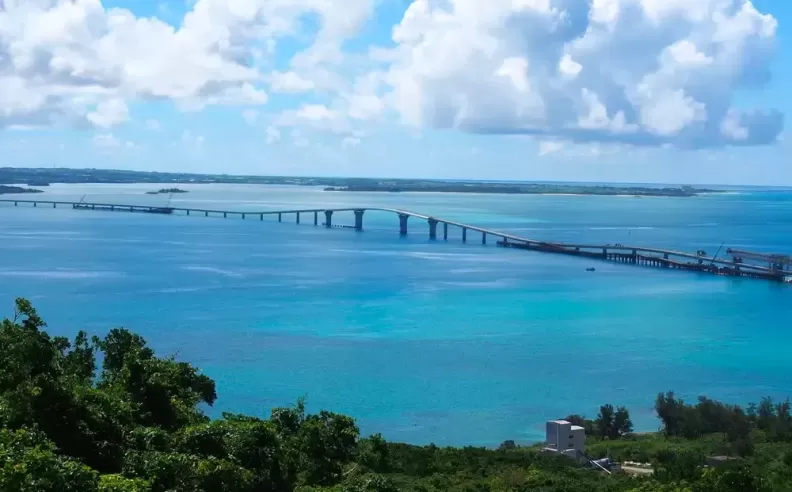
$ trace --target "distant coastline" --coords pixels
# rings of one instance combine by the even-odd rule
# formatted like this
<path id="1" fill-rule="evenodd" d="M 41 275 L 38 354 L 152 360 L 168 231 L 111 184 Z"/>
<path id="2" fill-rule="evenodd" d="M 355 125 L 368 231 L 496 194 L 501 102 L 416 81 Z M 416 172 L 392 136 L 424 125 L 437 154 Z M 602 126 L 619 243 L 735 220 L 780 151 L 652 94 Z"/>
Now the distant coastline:
<path id="1" fill-rule="evenodd" d="M 42 190 L 31 188 L 24 188 L 16 186 L 12 186 L 0 185 L 0 195 L 5 194 L 21 194 L 38 193 L 42 193 Z"/>
<path id="2" fill-rule="evenodd" d="M 533 184 L 510 185 L 483 183 L 472 184 L 468 183 L 415 182 L 410 184 L 400 184 L 392 182 L 380 183 L 339 187 L 327 187 L 324 191 L 337 192 L 388 192 L 392 193 L 407 192 L 458 193 L 518 194 L 529 195 L 560 195 L 579 196 L 583 195 L 606 196 L 665 197 L 692 197 L 704 193 L 715 193 L 719 191 L 707 189 L 698 189 L 687 186 L 675 188 L 668 187 L 660 188 L 622 186 Z"/>
<path id="3" fill-rule="evenodd" d="M 177 188 L 164 188 L 166 189 L 161 189 L 157 191 L 150 191 L 145 193 L 151 195 L 164 194 L 179 194 L 188 193 L 188 191 L 186 190 L 181 189 Z"/>
<path id="4" fill-rule="evenodd" d="M 507 194 L 577 195 L 623 196 L 689 197 L 707 193 L 724 193 L 726 189 L 710 190 L 678 185 L 604 184 L 489 182 L 461 180 L 394 179 L 313 177 L 217 175 L 188 173 L 150 172 L 123 170 L 53 168 L 6 168 L 0 168 L 0 182 L 9 185 L 24 185 L 32 183 L 85 184 L 131 184 L 150 183 L 175 185 L 180 184 L 245 184 L 302 186 L 321 187 L 330 192 L 411 192 Z M 160 194 L 160 192 L 149 192 L 149 194 Z"/>

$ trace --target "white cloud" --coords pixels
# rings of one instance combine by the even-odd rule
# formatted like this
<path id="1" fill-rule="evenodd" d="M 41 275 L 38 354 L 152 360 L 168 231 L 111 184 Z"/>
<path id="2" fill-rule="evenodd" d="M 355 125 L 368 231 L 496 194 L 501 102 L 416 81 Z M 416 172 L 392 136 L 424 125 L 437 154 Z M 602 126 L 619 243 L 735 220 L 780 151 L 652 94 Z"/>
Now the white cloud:
<path id="1" fill-rule="evenodd" d="M 740 91 L 759 88 L 768 80 L 777 24 L 772 16 L 759 13 L 750 0 L 412 0 L 392 32 L 395 48 L 348 46 L 374 12 L 378 0 L 329 0 L 193 0 L 184 19 L 167 21 L 153 17 L 140 17 L 124 8 L 105 8 L 100 0 L 0 0 L 0 129 L 51 126 L 94 127 L 105 133 L 128 120 L 133 102 L 171 101 L 181 110 L 198 111 L 209 105 L 237 105 L 248 124 L 260 120 L 271 93 L 286 100 L 302 97 L 273 118 L 265 139 L 270 143 L 280 139 L 280 128 L 301 129 L 300 139 L 310 132 L 334 133 L 345 146 L 369 133 L 374 124 L 395 116 L 418 131 L 424 127 L 458 129 L 472 132 L 534 135 L 546 151 L 555 145 L 547 142 L 622 143 L 651 146 L 706 147 L 775 143 L 784 125 L 781 113 L 771 110 L 745 110 L 732 104 Z M 306 46 L 284 65 L 282 56 L 294 43 L 282 42 L 286 37 Z M 190 136 L 192 147 L 203 145 L 199 137 Z M 154 132 L 161 125 L 145 123 Z M 170 19 L 175 11 L 160 11 Z"/>
<path id="2" fill-rule="evenodd" d="M 344 113 L 336 109 L 331 108 L 323 104 L 304 104 L 295 110 L 286 111 L 280 114 L 273 124 L 278 127 L 298 127 L 307 128 L 316 131 L 334 134 L 343 135 L 350 134 L 352 129 L 347 117 Z"/>
<path id="3" fill-rule="evenodd" d="M 270 75 L 270 87 L 273 92 L 288 93 L 293 93 L 304 92 L 312 90 L 316 87 L 313 81 L 304 78 L 293 71 L 287 72 L 275 72 Z"/>
<path id="4" fill-rule="evenodd" d="M 266 132 L 266 143 L 271 144 L 280 141 L 281 137 L 281 131 L 276 127 L 271 125 L 267 127 Z"/>
<path id="5" fill-rule="evenodd" d="M 196 152 L 201 152 L 204 147 L 205 139 L 203 136 L 194 134 L 188 130 L 184 130 L 181 137 L 181 142 L 185 149 L 189 151 Z"/>
<path id="6" fill-rule="evenodd" d="M 385 79 L 391 88 L 387 100 L 406 123 L 420 127 L 456 128 L 474 132 L 526 134 L 582 142 L 594 141 L 687 147 L 774 143 L 783 126 L 783 116 L 777 111 L 742 111 L 731 106 L 732 97 L 740 90 L 758 85 L 769 71 L 777 23 L 772 16 L 759 13 L 749 0 L 487 0 L 413 0 L 392 36 L 397 46 L 388 57 L 393 60 Z"/>
<path id="7" fill-rule="evenodd" d="M 361 139 L 357 137 L 351 136 L 349 137 L 345 137 L 342 141 L 342 147 L 345 148 L 349 148 L 358 146 L 361 142 Z"/>
<path id="8" fill-rule="evenodd" d="M 266 77 L 249 61 L 265 47 L 273 50 L 279 37 L 297 33 L 306 15 L 318 15 L 320 27 L 315 41 L 301 57 L 304 68 L 332 59 L 345 39 L 354 34 L 371 13 L 374 0 L 350 0 L 343 10 L 325 0 L 196 0 L 177 28 L 157 18 L 136 17 L 131 11 L 120 8 L 105 9 L 100 0 L 2 0 L 0 4 L 0 128 L 15 125 L 45 126 L 59 124 L 109 127 L 124 121 L 121 105 L 131 99 L 172 99 L 183 109 L 198 110 L 209 104 L 265 104 L 268 98 L 263 86 Z"/>
<path id="9" fill-rule="evenodd" d="M 258 121 L 259 116 L 259 112 L 255 110 L 247 109 L 242 112 L 242 117 L 248 124 L 253 125 Z"/>
<path id="10" fill-rule="evenodd" d="M 564 145 L 562 142 L 553 140 L 543 140 L 539 142 L 539 155 L 543 156 L 557 152 L 563 149 Z"/>
<path id="11" fill-rule="evenodd" d="M 128 121 L 129 117 L 128 107 L 124 101 L 120 99 L 109 99 L 99 103 L 94 111 L 87 114 L 87 119 L 95 126 L 103 128 L 108 128 Z"/>

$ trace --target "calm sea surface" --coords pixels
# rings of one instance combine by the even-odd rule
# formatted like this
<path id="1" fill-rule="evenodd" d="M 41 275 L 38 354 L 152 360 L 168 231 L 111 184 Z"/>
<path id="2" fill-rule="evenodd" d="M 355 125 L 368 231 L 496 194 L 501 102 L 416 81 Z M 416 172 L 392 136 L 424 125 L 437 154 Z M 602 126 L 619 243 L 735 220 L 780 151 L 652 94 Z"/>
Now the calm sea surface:
<path id="1" fill-rule="evenodd" d="M 11 315 L 14 297 L 30 297 L 56 334 L 73 335 L 79 328 L 98 334 L 120 325 L 142 334 L 162 354 L 177 353 L 179 358 L 194 362 L 218 382 L 219 399 L 211 414 L 227 410 L 267 415 L 271 407 L 290 404 L 305 394 L 311 409 L 325 408 L 356 416 L 364 433 L 381 432 L 389 439 L 420 443 L 494 445 L 506 439 L 533 441 L 541 439 L 545 420 L 577 412 L 593 417 L 600 403 L 626 404 L 641 431 L 658 427 L 651 408 L 657 391 L 673 390 L 689 399 L 701 394 L 742 403 L 765 396 L 792 396 L 792 287 L 751 280 L 712 277 L 483 246 L 474 234 L 465 245 L 454 228 L 448 241 L 428 242 L 426 223 L 411 219 L 409 237 L 399 238 L 397 217 L 383 213 L 367 213 L 364 232 L 294 224 L 293 218 L 250 220 L 95 212 L 0 205 L 0 315 Z M 685 198 L 333 193 L 305 187 L 238 185 L 196 185 L 172 200 L 174 206 L 252 211 L 310 207 L 391 206 L 507 231 L 535 239 L 651 245 L 714 253 L 719 246 L 792 253 L 792 193 L 759 191 Z M 168 197 L 144 195 L 153 185 L 53 185 L 36 198 L 165 205 Z M 336 213 L 334 223 L 353 224 L 353 215 Z"/>

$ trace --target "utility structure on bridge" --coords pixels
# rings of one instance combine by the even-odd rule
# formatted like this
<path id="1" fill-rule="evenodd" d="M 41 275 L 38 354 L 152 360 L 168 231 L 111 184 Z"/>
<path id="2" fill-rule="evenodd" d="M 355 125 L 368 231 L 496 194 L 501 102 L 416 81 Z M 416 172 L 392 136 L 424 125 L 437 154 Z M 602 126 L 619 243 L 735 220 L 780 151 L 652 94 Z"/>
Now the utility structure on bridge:
<path id="1" fill-rule="evenodd" d="M 758 278 L 788 283 L 792 283 L 792 258 L 784 255 L 757 253 L 729 249 L 732 260 L 708 256 L 702 250 L 694 254 L 668 249 L 610 244 L 573 244 L 535 240 L 468 224 L 400 209 L 375 207 L 297 209 L 272 211 L 241 211 L 155 206 L 44 200 L 2 199 L 0 203 L 17 207 L 21 205 L 64 207 L 83 210 L 142 213 L 173 215 L 198 215 L 227 218 L 236 216 L 242 219 L 257 218 L 262 221 L 267 216 L 277 216 L 279 222 L 283 222 L 284 216 L 294 216 L 295 224 L 300 224 L 302 215 L 313 215 L 313 225 L 318 227 L 320 214 L 324 214 L 324 226 L 328 228 L 339 227 L 353 229 L 359 232 L 364 231 L 364 216 L 366 212 L 382 212 L 394 214 L 398 217 L 400 235 L 407 236 L 409 219 L 426 221 L 429 240 L 438 240 L 438 225 L 442 224 L 443 239 L 448 240 L 449 227 L 460 228 L 462 241 L 467 242 L 469 232 L 481 233 L 481 244 L 486 244 L 489 236 L 496 238 L 498 246 L 547 253 L 551 253 L 637 265 L 693 271 L 712 274 Z M 353 213 L 354 226 L 338 225 L 333 223 L 334 214 Z M 746 259 L 759 263 L 745 262 Z"/>

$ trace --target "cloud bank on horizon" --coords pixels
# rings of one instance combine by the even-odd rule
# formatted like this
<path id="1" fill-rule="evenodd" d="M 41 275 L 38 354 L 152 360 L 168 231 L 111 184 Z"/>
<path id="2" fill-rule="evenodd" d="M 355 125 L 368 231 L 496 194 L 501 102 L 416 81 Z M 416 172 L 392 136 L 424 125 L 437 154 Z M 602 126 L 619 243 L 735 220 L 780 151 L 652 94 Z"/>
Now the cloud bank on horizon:
<path id="1" fill-rule="evenodd" d="M 772 15 L 758 11 L 750 0 L 412 0 L 386 36 L 372 36 L 370 26 L 385 2 L 373 0 L 195 0 L 178 22 L 134 12 L 133 8 L 110 8 L 98 0 L 0 0 L 0 128 L 94 128 L 104 132 L 135 119 L 134 104 L 171 104 L 183 112 L 199 111 L 212 106 L 234 106 L 247 122 L 268 121 L 260 140 L 273 143 L 290 134 L 297 142 L 311 132 L 337 135 L 345 147 L 356 145 L 383 125 L 397 123 L 416 128 L 454 129 L 470 133 L 530 135 L 544 142 L 618 143 L 652 147 L 707 148 L 772 144 L 782 135 L 784 117 L 777 109 L 745 107 L 738 102 L 740 94 L 760 90 L 770 80 L 778 23 Z"/>

